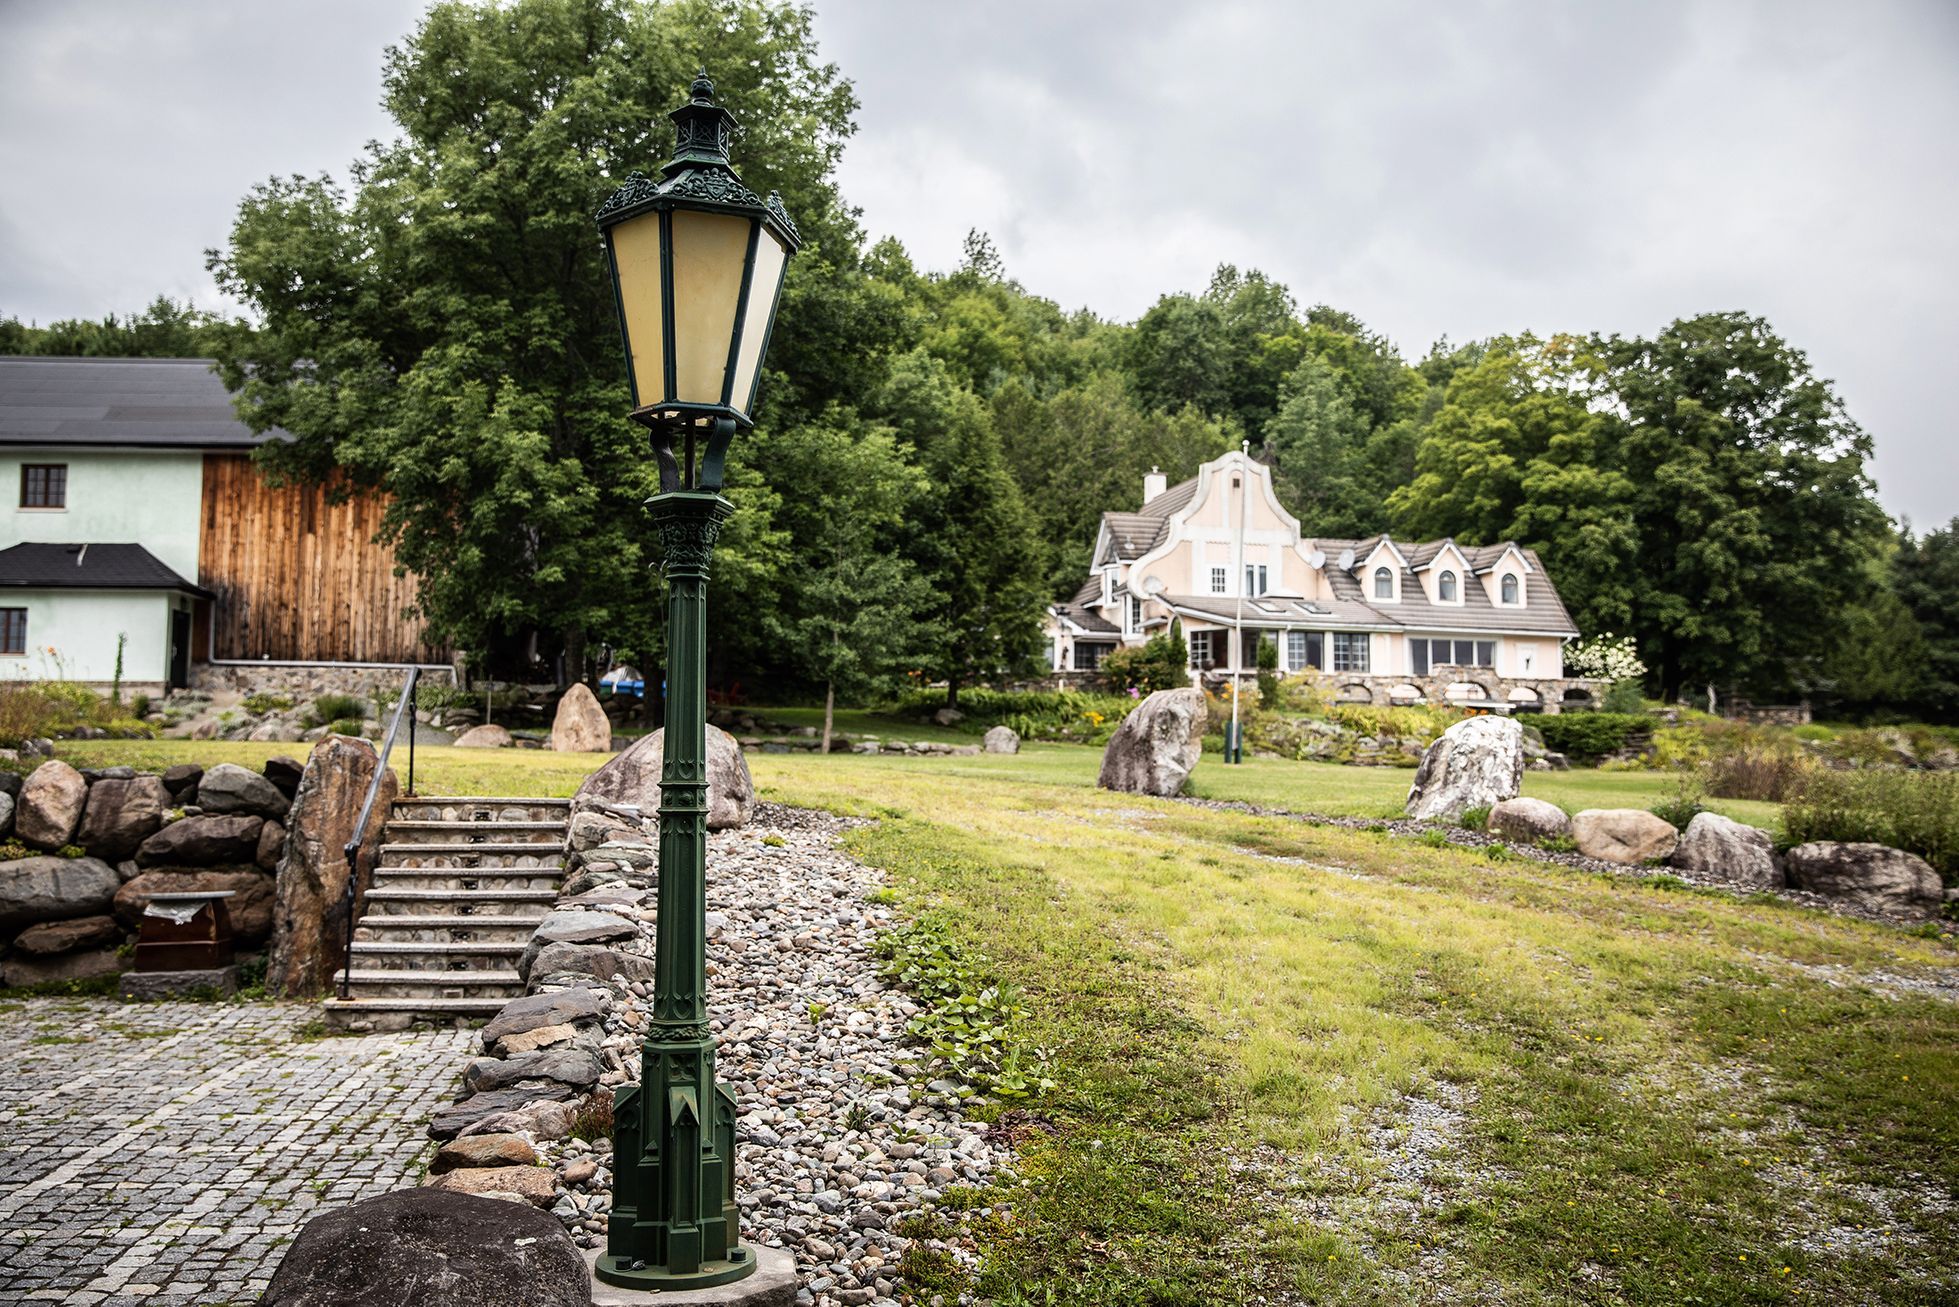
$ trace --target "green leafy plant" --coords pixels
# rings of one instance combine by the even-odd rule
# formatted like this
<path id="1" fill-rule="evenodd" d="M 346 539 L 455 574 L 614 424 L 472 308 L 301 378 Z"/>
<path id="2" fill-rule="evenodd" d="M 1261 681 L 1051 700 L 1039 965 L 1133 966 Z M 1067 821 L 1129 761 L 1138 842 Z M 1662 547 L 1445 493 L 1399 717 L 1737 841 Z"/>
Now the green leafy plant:
<path id="1" fill-rule="evenodd" d="M 1625 749 L 1643 747 L 1650 739 L 1654 721 L 1642 714 L 1567 711 L 1556 715 L 1541 715 L 1534 721 L 1548 747 L 1564 754 L 1574 762 L 1590 762 Z"/>
<path id="2" fill-rule="evenodd" d="M 1706 794 L 1705 784 L 1697 773 L 1683 771 L 1678 777 L 1674 791 L 1668 798 L 1652 806 L 1650 812 L 1683 831 L 1695 816 L 1706 809 L 1702 801 Z"/>
<path id="3" fill-rule="evenodd" d="M 908 1032 L 931 1047 L 938 1066 L 979 1093 L 1007 1100 L 1025 1099 L 1052 1089 L 1047 1051 L 1028 1046 L 1019 1032 L 1028 1013 L 1009 992 L 991 980 L 991 962 L 982 955 L 962 953 L 940 922 L 929 917 L 880 935 L 875 948 L 883 974 L 918 997 L 924 1009 L 908 1023 Z"/>
<path id="4" fill-rule="evenodd" d="M 1453 843 L 1446 830 L 1436 827 L 1424 831 L 1418 838 L 1418 842 L 1428 847 L 1435 848 L 1447 848 Z"/>
<path id="5" fill-rule="evenodd" d="M 365 699 L 351 694 L 327 693 L 316 698 L 311 707 L 311 715 L 316 722 L 336 724 L 347 719 L 359 720 L 365 717 L 368 705 Z"/>
<path id="6" fill-rule="evenodd" d="M 588 1142 L 611 1138 L 614 1126 L 614 1102 L 611 1090 L 601 1089 L 591 1094 L 573 1113 L 570 1129 L 572 1137 Z"/>
<path id="7" fill-rule="evenodd" d="M 1560 835 L 1544 837 L 1536 841 L 1536 847 L 1547 852 L 1558 853 L 1575 853 L 1577 849 L 1576 841 L 1569 836 Z"/>
<path id="8" fill-rule="evenodd" d="M 328 723 L 327 727 L 328 733 L 358 737 L 362 735 L 364 721 L 358 717 L 344 717 Z"/>
<path id="9" fill-rule="evenodd" d="M 248 696 L 241 702 L 245 710 L 255 715 L 263 715 L 271 712 L 288 710 L 293 707 L 294 702 L 289 696 L 260 692 Z"/>
<path id="10" fill-rule="evenodd" d="M 1486 830 L 1491 810 L 1488 806 L 1478 806 L 1465 809 L 1457 819 L 1457 824 L 1466 830 L 1477 831 Z"/>

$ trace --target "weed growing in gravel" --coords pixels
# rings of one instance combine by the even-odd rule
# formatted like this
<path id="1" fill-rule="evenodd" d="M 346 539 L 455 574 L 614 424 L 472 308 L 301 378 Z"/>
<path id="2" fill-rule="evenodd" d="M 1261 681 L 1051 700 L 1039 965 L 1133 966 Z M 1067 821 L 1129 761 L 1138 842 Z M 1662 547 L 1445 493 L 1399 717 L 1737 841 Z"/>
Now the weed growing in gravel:
<path id="1" fill-rule="evenodd" d="M 1481 831 L 1486 829 L 1491 809 L 1485 805 L 1465 809 L 1459 817 L 1457 824 L 1464 829 L 1474 831 Z"/>
<path id="2" fill-rule="evenodd" d="M 1028 1046 L 1018 1030 L 1027 1015 L 1025 1008 L 991 979 L 991 961 L 982 955 L 966 953 L 955 945 L 941 923 L 928 917 L 881 935 L 876 946 L 883 974 L 919 997 L 927 1007 L 907 1025 L 909 1033 L 929 1044 L 946 1071 L 982 1094 L 1010 1100 L 1025 1098 L 1052 1088 L 1046 1051 Z"/>
<path id="3" fill-rule="evenodd" d="M 1438 828 L 1432 828 L 1423 832 L 1417 841 L 1421 844 L 1431 848 L 1447 848 L 1453 843 L 1445 830 Z"/>

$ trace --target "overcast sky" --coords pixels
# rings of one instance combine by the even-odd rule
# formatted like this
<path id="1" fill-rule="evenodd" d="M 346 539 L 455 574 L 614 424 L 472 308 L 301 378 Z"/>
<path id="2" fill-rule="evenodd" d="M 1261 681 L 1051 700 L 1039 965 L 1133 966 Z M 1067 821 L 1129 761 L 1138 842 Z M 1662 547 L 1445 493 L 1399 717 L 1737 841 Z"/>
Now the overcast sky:
<path id="1" fill-rule="evenodd" d="M 841 180 L 873 235 L 896 234 L 926 267 L 951 267 L 968 227 L 990 231 L 1013 277 L 1064 305 L 1129 320 L 1168 290 L 1200 290 L 1219 261 L 1266 270 L 1306 303 L 1327 302 L 1355 313 L 1417 359 L 1433 340 L 1529 330 L 1656 332 L 1674 317 L 1727 308 L 1763 314 L 1831 379 L 1875 440 L 1882 500 L 1923 529 L 1959 514 L 1959 448 L 1947 411 L 1959 318 L 1959 7 L 1949 3 L 1325 4 L 1262 0 L 1227 3 L 828 0 L 817 19 L 823 49 L 857 84 L 863 107 Z M 0 0 L 0 312 L 36 320 L 137 309 L 159 292 L 217 305 L 201 251 L 223 241 L 239 196 L 270 173 L 344 172 L 365 141 L 391 132 L 377 105 L 381 49 L 413 27 L 417 0 Z"/>

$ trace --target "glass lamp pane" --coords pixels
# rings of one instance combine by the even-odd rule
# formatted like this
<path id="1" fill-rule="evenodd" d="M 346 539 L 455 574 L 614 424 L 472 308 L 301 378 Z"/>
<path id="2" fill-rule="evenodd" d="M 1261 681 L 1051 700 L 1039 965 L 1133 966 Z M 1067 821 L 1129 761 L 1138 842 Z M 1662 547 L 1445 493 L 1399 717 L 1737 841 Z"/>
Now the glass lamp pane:
<path id="1" fill-rule="evenodd" d="M 750 408 L 772 317 L 789 252 L 765 227 L 759 236 L 753 273 L 742 326 L 742 334 L 731 392 L 731 403 L 745 414 Z"/>
<path id="2" fill-rule="evenodd" d="M 665 401 L 664 356 L 664 324 L 662 308 L 662 266 L 660 254 L 659 214 L 650 212 L 612 227 L 610 233 L 621 310 L 638 404 L 643 406 Z"/>
<path id="3" fill-rule="evenodd" d="M 675 402 L 716 405 L 721 403 L 752 221 L 738 216 L 682 210 L 672 213 L 672 265 L 674 284 L 674 330 L 676 365 Z"/>

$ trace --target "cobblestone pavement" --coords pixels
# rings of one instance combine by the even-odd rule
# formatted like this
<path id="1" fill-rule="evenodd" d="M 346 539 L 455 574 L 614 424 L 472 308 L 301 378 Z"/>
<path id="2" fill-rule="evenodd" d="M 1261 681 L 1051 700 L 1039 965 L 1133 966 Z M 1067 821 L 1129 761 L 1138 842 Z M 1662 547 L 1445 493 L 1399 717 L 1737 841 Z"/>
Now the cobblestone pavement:
<path id="1" fill-rule="evenodd" d="M 431 1109 L 449 1099 L 475 1038 L 472 1031 L 310 1038 L 316 1008 L 273 1004 L 124 1004 L 107 999 L 0 1000 L 0 1303 L 194 1307 L 256 1303 L 292 1235 L 316 1212 L 401 1187 L 417 1174 L 428 1145 L 423 1128 Z"/>

